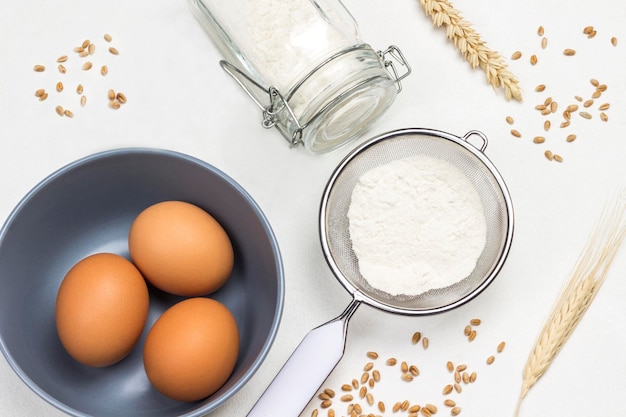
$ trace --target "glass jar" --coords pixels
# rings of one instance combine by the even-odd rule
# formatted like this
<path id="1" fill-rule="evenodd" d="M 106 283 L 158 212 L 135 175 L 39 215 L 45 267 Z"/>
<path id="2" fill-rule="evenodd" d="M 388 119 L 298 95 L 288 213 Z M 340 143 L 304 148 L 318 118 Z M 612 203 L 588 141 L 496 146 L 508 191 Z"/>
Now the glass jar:
<path id="1" fill-rule="evenodd" d="M 361 134 L 391 105 L 401 88 L 401 82 L 411 71 L 400 50 L 392 45 L 384 51 L 376 51 L 361 39 L 356 21 L 339 0 L 189 0 L 192 10 L 209 34 L 225 59 L 220 64 L 239 84 L 263 111 L 263 127 L 276 127 L 292 146 L 302 144 L 311 151 L 318 153 L 330 150 Z"/>

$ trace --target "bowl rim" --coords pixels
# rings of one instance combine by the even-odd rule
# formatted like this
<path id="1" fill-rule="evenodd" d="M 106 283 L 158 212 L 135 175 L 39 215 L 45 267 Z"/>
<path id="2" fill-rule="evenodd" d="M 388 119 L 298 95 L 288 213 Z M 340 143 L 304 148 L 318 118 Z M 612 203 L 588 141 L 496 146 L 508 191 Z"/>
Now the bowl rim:
<path id="1" fill-rule="evenodd" d="M 208 403 L 179 417 L 200 417 L 222 405 L 239 391 L 252 377 L 258 370 L 266 358 L 275 340 L 281 322 L 284 307 L 285 289 L 284 267 L 278 242 L 270 223 L 259 205 L 241 185 L 223 171 L 211 164 L 196 157 L 177 151 L 161 148 L 139 147 L 124 147 L 111 149 L 92 153 L 65 164 L 43 178 L 24 195 L 10 212 L 0 229 L 0 252 L 8 230 L 21 212 L 37 194 L 48 186 L 54 180 L 80 167 L 100 160 L 123 155 L 158 155 L 183 160 L 192 164 L 198 165 L 216 175 L 226 182 L 245 199 L 260 220 L 270 242 L 277 270 L 277 301 L 272 324 L 267 338 L 264 343 L 260 352 L 241 378 L 230 388 Z M 0 350 L 12 369 L 25 384 L 42 399 L 58 409 L 70 415 L 78 417 L 85 417 L 90 416 L 73 408 L 49 394 L 31 379 L 16 361 L 7 347 L 2 334 L 0 332 Z"/>

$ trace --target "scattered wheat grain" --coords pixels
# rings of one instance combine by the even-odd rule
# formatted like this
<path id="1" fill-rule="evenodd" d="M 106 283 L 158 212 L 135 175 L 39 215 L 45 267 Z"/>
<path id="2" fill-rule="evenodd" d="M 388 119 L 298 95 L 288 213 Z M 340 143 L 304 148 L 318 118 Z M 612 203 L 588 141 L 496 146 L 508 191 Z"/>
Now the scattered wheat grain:
<path id="1" fill-rule="evenodd" d="M 453 362 L 449 361 L 448 361 L 446 365 L 447 368 L 449 372 L 453 372 L 454 370 L 454 366 Z"/>
<path id="2" fill-rule="evenodd" d="M 587 35 L 587 36 L 589 39 L 594 38 L 597 34 L 597 32 L 598 31 L 594 30 Z"/>
<path id="3" fill-rule="evenodd" d="M 368 351 L 366 354 L 367 357 L 371 359 L 378 359 L 379 356 L 377 352 L 373 351 Z M 121 94 L 120 92 L 119 94 Z M 118 98 L 119 100 L 119 97 Z"/>
<path id="4" fill-rule="evenodd" d="M 383 401 L 379 401 L 377 405 L 378 406 L 378 410 L 383 413 L 386 411 L 386 407 L 384 402 Z"/>
<path id="5" fill-rule="evenodd" d="M 72 118 L 74 117 L 74 113 L 70 110 L 69 109 L 65 109 L 64 112 L 63 112 L 66 117 Z"/>
<path id="6" fill-rule="evenodd" d="M 446 395 L 450 394 L 453 390 L 453 386 L 451 384 L 447 384 L 449 385 L 444 386 L 442 390 L 442 394 L 445 395 Z"/>
<path id="7" fill-rule="evenodd" d="M 318 417 L 319 413 L 318 409 L 314 409 L 311 414 L 311 417 Z"/>
<path id="8" fill-rule="evenodd" d="M 521 58 L 522 57 L 522 53 L 520 51 L 516 51 L 511 55 L 511 59 L 513 60 L 517 60 Z"/>
<path id="9" fill-rule="evenodd" d="M 84 95 L 82 95 L 80 99 L 80 103 L 81 107 L 84 107 L 85 106 L 87 101 L 87 97 Z"/>
<path id="10" fill-rule="evenodd" d="M 513 129 L 509 132 L 515 137 L 520 138 L 522 136 L 520 132 L 518 130 L 514 129 Z M 471 335 L 471 330 L 470 333 Z M 469 337 L 469 334 L 468 335 Z"/>
<path id="11" fill-rule="evenodd" d="M 428 349 L 429 345 L 429 341 L 428 337 L 424 337 L 422 340 L 422 345 L 424 350 Z"/>
<path id="12" fill-rule="evenodd" d="M 530 61 L 531 65 L 535 65 L 539 62 L 538 61 L 537 55 L 533 54 L 532 56 L 531 54 Z"/>
<path id="13" fill-rule="evenodd" d="M 332 401 L 330 399 L 326 399 L 321 402 L 320 407 L 324 409 L 329 408 L 331 405 L 332 407 Z"/>
<path id="14" fill-rule="evenodd" d="M 418 331 L 412 335 L 412 344 L 416 344 L 420 341 L 421 337 L 421 333 Z"/>
<path id="15" fill-rule="evenodd" d="M 477 318 L 475 318 L 470 320 L 470 325 L 474 326 L 478 326 L 482 323 L 481 319 Z"/>
<path id="16" fill-rule="evenodd" d="M 335 417 L 335 415 L 336 415 L 334 410 L 333 409 L 329 409 L 328 412 L 328 417 Z"/>
<path id="17" fill-rule="evenodd" d="M 469 336 L 469 333 L 470 335 L 472 329 L 470 325 L 466 325 L 464 329 L 464 334 L 465 336 Z M 511 131 L 511 135 L 512 133 L 515 137 L 516 134 Z M 521 137 L 521 134 L 518 136 L 516 137 Z"/>
<path id="18" fill-rule="evenodd" d="M 503 349 L 504 350 L 506 344 L 503 340 L 502 343 L 501 341 L 497 347 L 497 351 L 498 353 L 502 353 Z"/>
<path id="19" fill-rule="evenodd" d="M 89 55 L 93 55 L 95 52 L 96 47 L 95 44 L 91 43 L 88 46 L 88 53 Z"/>
<path id="20" fill-rule="evenodd" d="M 373 369 L 374 365 L 374 363 L 372 362 L 368 362 L 364 367 L 363 371 L 367 372 Z"/>
<path id="21" fill-rule="evenodd" d="M 583 30 L 583 34 L 587 34 L 591 33 L 594 29 L 594 27 L 592 26 L 586 26 Z"/>
<path id="22" fill-rule="evenodd" d="M 409 407 L 408 406 L 406 410 L 403 411 L 406 411 L 410 413 L 415 413 L 419 412 L 422 407 L 419 405 L 417 404 L 412 406 Z"/>
<path id="23" fill-rule="evenodd" d="M 611 44 L 615 47 L 617 46 L 618 42 L 617 38 L 616 37 L 612 37 L 611 40 Z"/>
<path id="24" fill-rule="evenodd" d="M 455 383 L 454 385 L 454 389 L 457 393 L 461 393 L 462 392 L 462 388 L 460 384 L 461 383 Z"/>
<path id="25" fill-rule="evenodd" d="M 82 84 L 78 84 L 76 88 L 77 95 L 78 93 L 79 95 L 83 93 L 84 88 L 83 88 Z"/>
<path id="26" fill-rule="evenodd" d="M 463 372 L 462 375 L 462 381 L 466 384 L 468 384 L 470 381 L 470 377 L 468 372 Z"/>
<path id="27" fill-rule="evenodd" d="M 545 137 L 541 136 L 536 136 L 533 138 L 533 142 L 537 144 L 541 144 L 545 142 Z"/>
<path id="28" fill-rule="evenodd" d="M 594 99 L 596 99 L 600 97 L 602 93 L 602 91 L 598 89 L 596 89 L 593 93 L 591 97 Z"/>
<path id="29" fill-rule="evenodd" d="M 554 155 L 550 150 L 546 150 L 544 153 L 544 156 L 550 161 L 552 161 L 554 159 Z"/>
<path id="30" fill-rule="evenodd" d="M 554 101 L 553 100 L 550 104 L 550 109 L 551 113 L 556 113 L 556 112 L 558 109 L 558 102 Z"/>
<path id="31" fill-rule="evenodd" d="M 125 95 L 123 93 L 119 92 L 116 94 L 116 98 L 121 104 L 125 104 L 127 103 L 127 99 Z"/>
<path id="32" fill-rule="evenodd" d="M 537 34 L 540 36 L 543 36 L 544 34 L 544 28 L 543 26 L 539 26 L 537 30 Z"/>
<path id="33" fill-rule="evenodd" d="M 82 48 L 85 49 L 89 47 L 87 46 L 89 46 L 91 42 L 87 39 L 86 40 L 85 39 L 81 45 Z"/>
<path id="34" fill-rule="evenodd" d="M 414 365 L 411 365 L 409 368 L 409 372 L 414 376 L 416 377 L 419 376 L 420 372 L 418 367 Z"/>
<path id="35" fill-rule="evenodd" d="M 112 39 L 111 35 L 107 33 L 106 35 L 105 33 L 103 37 L 106 42 L 111 42 L 112 40 Z"/>
<path id="36" fill-rule="evenodd" d="M 391 366 L 392 366 L 396 365 L 397 361 L 397 359 L 392 357 L 386 360 L 386 365 Z"/>
<path id="37" fill-rule="evenodd" d="M 476 338 L 477 334 L 476 330 L 472 330 L 469 336 L 468 337 L 468 338 L 470 342 L 474 340 Z"/>
<path id="38" fill-rule="evenodd" d="M 475 382 L 477 378 L 477 374 L 476 372 L 472 372 L 470 375 L 470 382 L 473 383 Z"/>
<path id="39" fill-rule="evenodd" d="M 606 84 L 600 84 L 597 88 L 597 90 L 601 92 L 605 92 L 607 89 L 608 88 Z"/>
<path id="40" fill-rule="evenodd" d="M 41 65 L 38 64 L 33 67 L 33 70 L 36 72 L 41 72 L 45 71 L 45 66 Z"/>
<path id="41" fill-rule="evenodd" d="M 610 104 L 609 103 L 605 103 L 601 105 L 597 108 L 600 110 L 605 111 L 603 110 L 608 110 L 610 108 Z"/>
<path id="42" fill-rule="evenodd" d="M 576 112 L 578 109 L 578 105 L 574 104 L 572 104 L 567 106 L 566 111 L 570 112 Z"/>
<path id="43" fill-rule="evenodd" d="M 455 401 L 450 399 L 446 399 L 444 402 L 444 405 L 450 407 L 452 407 L 456 406 L 456 402 Z"/>
<path id="44" fill-rule="evenodd" d="M 461 408 L 457 406 L 457 407 L 452 408 L 451 413 L 452 416 L 458 416 L 461 412 Z"/>
<path id="45" fill-rule="evenodd" d="M 560 163 L 563 162 L 563 158 L 562 156 L 558 154 L 554 154 L 554 159 L 555 161 Z"/>
<path id="46" fill-rule="evenodd" d="M 44 90 L 46 89 L 39 89 L 35 91 L 35 97 L 40 97 L 44 95 L 46 91 Z"/>
<path id="47" fill-rule="evenodd" d="M 542 49 L 546 49 L 548 41 L 546 37 L 543 37 L 541 43 L 541 45 Z"/>
<path id="48" fill-rule="evenodd" d="M 549 131 L 551 127 L 551 123 L 550 120 L 546 120 L 545 122 L 544 120 L 544 131 Z"/>
<path id="49" fill-rule="evenodd" d="M 569 120 L 565 120 L 567 121 L 563 121 L 560 125 L 560 128 L 565 128 L 569 126 L 570 125 L 570 121 Z"/>
<path id="50" fill-rule="evenodd" d="M 325 392 L 320 392 L 322 393 L 318 394 L 318 398 L 321 400 L 329 400 L 332 398 Z"/>
<path id="51" fill-rule="evenodd" d="M 540 84 L 536 86 L 535 89 L 536 92 L 541 92 L 545 91 L 546 87 L 544 84 Z"/>
<path id="52" fill-rule="evenodd" d="M 66 55 L 62 55 L 57 58 L 57 62 L 60 63 L 66 62 L 68 60 L 68 56 Z"/>
<path id="53" fill-rule="evenodd" d="M 108 67 L 105 65 L 103 65 L 100 70 L 101 75 L 103 75 L 104 76 L 108 74 Z"/>
<path id="54" fill-rule="evenodd" d="M 493 364 L 495 360 L 495 356 L 492 355 L 487 358 L 486 363 L 489 365 Z"/>
<path id="55" fill-rule="evenodd" d="M 115 55 L 119 55 L 119 51 L 114 47 L 109 47 L 108 49 L 111 54 Z"/>
<path id="56" fill-rule="evenodd" d="M 580 102 L 584 101 L 582 100 L 584 99 L 580 96 L 576 95 L 575 97 L 574 95 L 575 100 L 576 100 Z"/>
<path id="57" fill-rule="evenodd" d="M 467 369 L 467 365 L 465 364 L 461 364 L 457 366 L 456 369 L 457 372 L 461 372 Z"/>
<path id="58" fill-rule="evenodd" d="M 61 64 L 58 65 L 58 70 L 61 74 L 65 74 L 67 71 L 66 67 Z"/>
<path id="59" fill-rule="evenodd" d="M 345 391 L 352 391 L 352 385 L 348 384 L 343 384 L 341 387 L 342 390 Z"/>
<path id="60" fill-rule="evenodd" d="M 351 402 L 353 400 L 353 396 L 349 394 L 348 394 L 340 396 L 340 400 L 343 402 Z"/>
<path id="61" fill-rule="evenodd" d="M 62 82 L 57 82 L 56 87 L 56 91 L 58 92 L 62 92 L 64 88 L 64 86 Z"/>
<path id="62" fill-rule="evenodd" d="M 592 106 L 594 102 L 594 100 L 590 99 L 588 100 L 586 100 L 583 104 L 584 107 L 587 108 Z"/>
<path id="63" fill-rule="evenodd" d="M 113 108 L 111 109 L 116 109 L 116 110 L 120 108 L 121 106 L 120 102 L 116 100 L 113 100 L 109 102 L 109 107 Z"/>
<path id="64" fill-rule="evenodd" d="M 78 47 L 73 48 L 73 51 L 79 53 L 80 53 L 84 52 L 84 48 L 82 46 L 78 46 Z"/>
<path id="65" fill-rule="evenodd" d="M 586 119 L 591 119 L 592 117 L 591 113 L 585 112 L 584 111 L 579 113 L 581 117 L 582 117 Z"/>
<path id="66" fill-rule="evenodd" d="M 359 391 L 359 396 L 360 398 L 364 398 L 367 394 L 367 388 L 366 386 L 362 386 Z"/>
<path id="67" fill-rule="evenodd" d="M 505 120 L 506 120 L 506 122 L 510 125 L 514 124 L 514 120 L 511 116 L 507 116 Z"/>
<path id="68" fill-rule="evenodd" d="M 566 48 L 568 49 L 564 49 L 563 54 L 567 56 L 571 56 L 575 55 L 576 51 L 574 49 Z"/>
<path id="69" fill-rule="evenodd" d="M 570 134 L 566 137 L 566 141 L 569 142 L 573 142 L 576 138 L 577 136 L 574 134 Z"/>
<path id="70" fill-rule="evenodd" d="M 82 69 L 85 70 L 90 70 L 92 68 L 93 64 L 91 62 L 87 62 L 83 64 Z"/>
<path id="71" fill-rule="evenodd" d="M 79 57 L 83 58 L 89 56 L 88 50 L 83 50 L 83 51 L 79 53 Z"/>
<path id="72" fill-rule="evenodd" d="M 608 116 L 605 112 L 601 112 L 600 115 L 600 119 L 604 122 L 608 121 Z"/>

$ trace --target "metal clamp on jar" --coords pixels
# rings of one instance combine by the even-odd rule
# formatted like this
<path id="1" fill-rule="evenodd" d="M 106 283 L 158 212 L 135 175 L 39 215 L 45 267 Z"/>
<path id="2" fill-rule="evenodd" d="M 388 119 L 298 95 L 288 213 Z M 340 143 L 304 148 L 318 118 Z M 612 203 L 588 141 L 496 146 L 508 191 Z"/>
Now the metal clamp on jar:
<path id="1" fill-rule="evenodd" d="M 391 105 L 401 88 L 401 82 L 412 70 L 396 45 L 377 52 L 360 39 L 357 23 L 340 0 L 232 0 L 228 2 L 213 0 L 189 0 L 194 13 L 213 40 L 226 60 L 219 62 L 263 111 L 263 127 L 269 128 L 276 127 L 292 146 L 303 144 L 308 150 L 318 153 L 329 151 L 361 134 Z"/>

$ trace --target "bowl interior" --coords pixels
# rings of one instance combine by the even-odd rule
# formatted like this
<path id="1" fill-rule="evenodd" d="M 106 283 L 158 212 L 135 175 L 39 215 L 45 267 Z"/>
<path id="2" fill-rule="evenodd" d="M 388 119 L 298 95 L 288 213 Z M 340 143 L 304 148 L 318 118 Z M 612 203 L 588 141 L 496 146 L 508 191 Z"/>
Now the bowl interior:
<path id="1" fill-rule="evenodd" d="M 68 165 L 46 178 L 25 197 L 10 215 L 0 234 L 0 348 L 15 371 L 35 392 L 60 409 L 72 415 L 117 416 L 124 415 L 147 416 L 202 415 L 224 403 L 251 377 L 265 357 L 274 339 L 282 311 L 284 286 L 282 265 L 276 240 L 266 219 L 252 198 L 234 181 L 212 166 L 189 156 L 169 151 L 146 149 L 120 149 L 93 155 Z M 234 313 L 241 335 L 241 347 L 237 363 L 231 378 L 220 390 L 205 400 L 189 403 L 171 400 L 158 393 L 150 384 L 143 369 L 142 350 L 147 331 L 164 310 L 183 298 L 164 293 L 150 286 L 150 313 L 141 340 L 128 357 L 108 368 L 91 368 L 77 363 L 64 350 L 56 333 L 54 313 L 57 290 L 68 268 L 84 257 L 95 252 L 113 252 L 129 258 L 127 236 L 132 221 L 147 206 L 163 200 L 182 200 L 201 206 L 218 220 L 230 236 L 235 252 L 234 270 L 226 285 L 210 296 L 224 303 Z"/>

